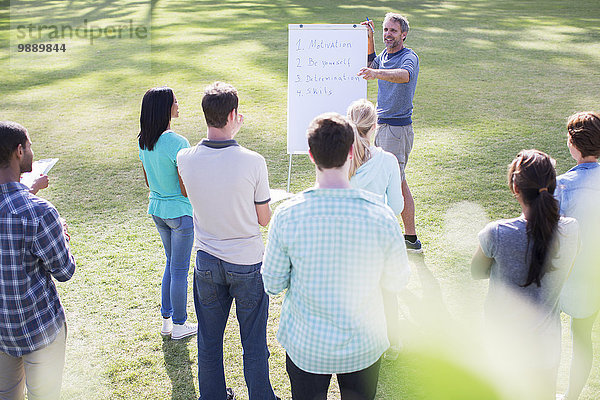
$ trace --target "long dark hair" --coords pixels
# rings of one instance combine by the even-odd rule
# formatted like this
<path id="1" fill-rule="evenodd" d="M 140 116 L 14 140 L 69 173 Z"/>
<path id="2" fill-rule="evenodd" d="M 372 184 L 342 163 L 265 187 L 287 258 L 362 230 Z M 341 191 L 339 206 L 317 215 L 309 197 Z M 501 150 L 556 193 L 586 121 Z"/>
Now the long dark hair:
<path id="1" fill-rule="evenodd" d="M 544 153 L 537 150 L 522 150 L 509 166 L 508 175 L 508 183 L 514 194 L 516 188 L 521 196 L 522 201 L 531 208 L 527 219 L 527 228 L 528 243 L 533 243 L 531 252 L 530 263 L 527 279 L 523 287 L 527 287 L 534 282 L 540 288 L 542 276 L 551 270 L 548 262 L 546 263 L 560 216 L 558 202 L 553 196 L 556 186 L 556 172 L 554 166 L 554 160 Z"/>
<path id="2" fill-rule="evenodd" d="M 154 146 L 163 132 L 167 129 L 171 119 L 171 111 L 174 99 L 174 95 L 172 89 L 168 87 L 156 87 L 148 90 L 143 97 L 140 117 L 139 148 L 144 149 L 153 150 Z"/>

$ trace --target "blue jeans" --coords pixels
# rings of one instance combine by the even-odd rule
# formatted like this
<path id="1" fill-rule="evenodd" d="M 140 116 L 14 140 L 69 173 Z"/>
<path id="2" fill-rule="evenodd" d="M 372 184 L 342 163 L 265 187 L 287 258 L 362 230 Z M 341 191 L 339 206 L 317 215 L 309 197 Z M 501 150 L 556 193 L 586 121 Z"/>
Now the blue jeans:
<path id="1" fill-rule="evenodd" d="M 194 238 L 193 223 L 192 217 L 185 215 L 177 218 L 169 219 L 165 219 L 152 215 L 153 219 L 159 233 L 165 250 L 166 260 L 166 265 L 162 280 L 161 291 L 161 313 L 164 318 L 172 317 L 174 324 L 183 324 L 187 318 L 187 279 L 190 262 L 191 250 Z"/>
<path id="2" fill-rule="evenodd" d="M 200 400 L 223 400 L 227 399 L 223 360 L 223 337 L 232 302 L 235 297 L 237 318 L 240 326 L 240 333 L 243 349 L 243 357 L 244 375 L 250 400 L 274 400 L 275 396 L 269 380 L 268 351 L 266 340 L 266 329 L 268 313 L 268 297 L 265 292 L 260 270 L 262 263 L 251 265 L 241 265 L 229 263 L 200 250 L 196 257 L 196 268 L 194 272 L 194 301 L 198 324 L 198 368 Z"/>

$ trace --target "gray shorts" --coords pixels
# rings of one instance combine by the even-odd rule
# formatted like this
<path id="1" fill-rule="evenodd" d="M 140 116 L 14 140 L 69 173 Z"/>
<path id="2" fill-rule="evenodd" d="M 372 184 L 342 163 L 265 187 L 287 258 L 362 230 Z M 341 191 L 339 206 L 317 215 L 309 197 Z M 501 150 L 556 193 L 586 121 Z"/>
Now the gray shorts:
<path id="1" fill-rule="evenodd" d="M 377 127 L 375 141 L 375 145 L 382 148 L 382 149 L 395 155 L 399 163 L 402 181 L 406 180 L 405 168 L 408 161 L 408 157 L 413 147 L 414 135 L 412 124 L 404 126 L 394 126 L 386 124 L 378 124 Z"/>

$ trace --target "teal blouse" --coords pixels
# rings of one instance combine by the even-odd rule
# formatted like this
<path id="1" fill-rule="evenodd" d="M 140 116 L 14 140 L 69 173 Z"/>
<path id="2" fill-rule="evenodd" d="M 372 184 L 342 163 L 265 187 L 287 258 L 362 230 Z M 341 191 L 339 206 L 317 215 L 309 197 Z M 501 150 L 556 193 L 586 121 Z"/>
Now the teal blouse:
<path id="1" fill-rule="evenodd" d="M 190 147 L 189 141 L 184 137 L 170 130 L 166 130 L 159 138 L 152 151 L 140 148 L 139 153 L 139 157 L 142 162 L 147 178 L 150 190 L 149 199 L 148 214 L 167 219 L 180 217 L 185 215 L 192 216 L 193 211 L 189 200 L 182 194 L 178 178 L 176 157 L 179 150 Z"/>

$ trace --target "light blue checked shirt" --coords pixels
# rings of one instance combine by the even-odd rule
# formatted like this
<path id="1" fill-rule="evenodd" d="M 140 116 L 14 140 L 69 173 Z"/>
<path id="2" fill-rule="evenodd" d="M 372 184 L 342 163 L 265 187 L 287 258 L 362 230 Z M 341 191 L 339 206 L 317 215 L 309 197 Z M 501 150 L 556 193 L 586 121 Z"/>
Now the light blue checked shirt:
<path id="1" fill-rule="evenodd" d="M 309 189 L 289 200 L 277 208 L 271 221 L 262 272 L 265 289 L 268 294 L 274 295 L 287 289 L 282 308 L 278 334 L 278 339 L 294 363 L 304 371 L 317 374 L 346 373 L 362 370 L 375 363 L 389 346 L 381 290 L 382 286 L 391 291 L 399 291 L 407 284 L 410 273 L 404 240 L 396 218 L 392 210 L 371 193 L 358 189 Z"/>

